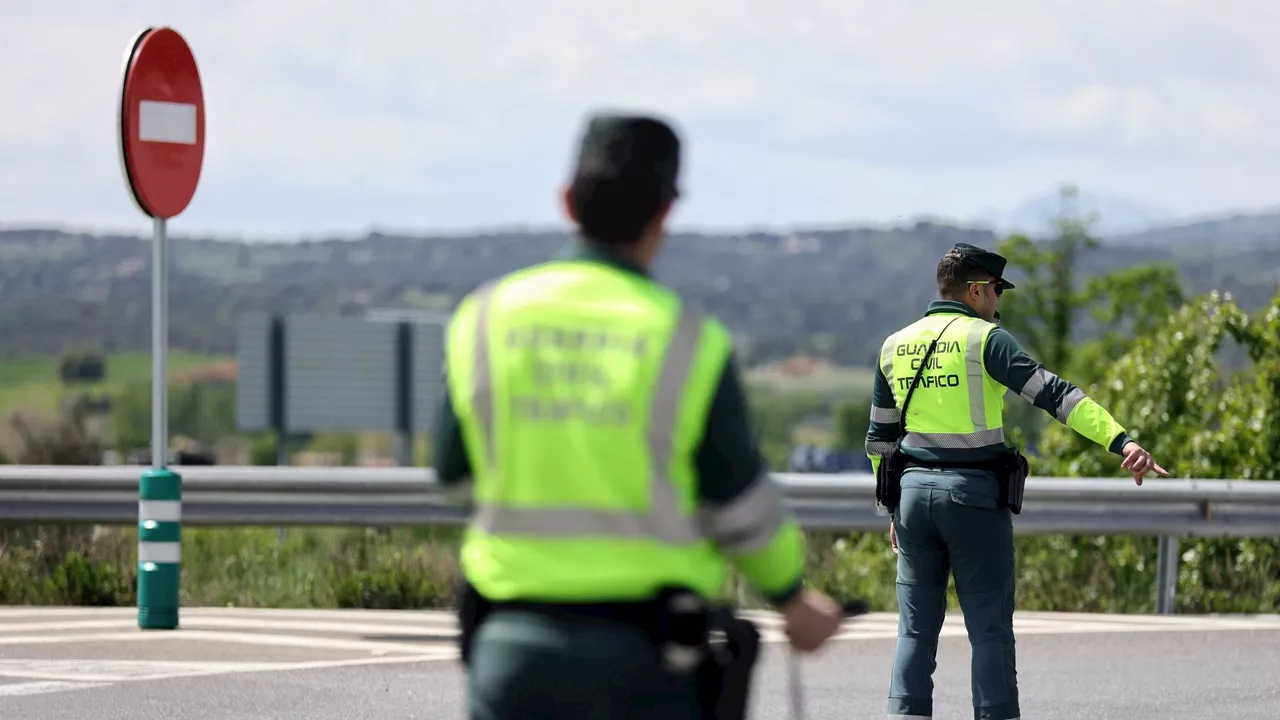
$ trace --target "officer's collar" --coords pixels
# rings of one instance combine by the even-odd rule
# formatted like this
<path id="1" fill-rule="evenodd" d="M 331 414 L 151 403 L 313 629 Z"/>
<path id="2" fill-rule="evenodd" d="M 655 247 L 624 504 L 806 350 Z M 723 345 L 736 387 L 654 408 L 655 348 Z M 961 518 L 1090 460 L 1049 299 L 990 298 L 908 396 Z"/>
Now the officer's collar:
<path id="1" fill-rule="evenodd" d="M 945 313 L 960 313 L 972 317 L 979 317 L 978 313 L 968 305 L 962 302 L 946 300 L 937 300 L 931 302 L 928 306 L 925 315 Z"/>
<path id="2" fill-rule="evenodd" d="M 559 252 L 558 258 L 572 260 L 582 260 L 602 263 L 650 279 L 651 273 L 634 261 L 623 257 L 598 243 L 594 243 L 588 240 L 578 238 Z"/>

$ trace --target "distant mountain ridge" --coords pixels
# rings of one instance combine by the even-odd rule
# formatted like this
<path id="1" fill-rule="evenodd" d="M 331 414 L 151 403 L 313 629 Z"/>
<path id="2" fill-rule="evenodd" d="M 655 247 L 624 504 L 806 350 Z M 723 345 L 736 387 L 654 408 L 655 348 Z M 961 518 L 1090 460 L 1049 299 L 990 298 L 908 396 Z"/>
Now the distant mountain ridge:
<path id="1" fill-rule="evenodd" d="M 743 363 L 755 365 L 799 354 L 820 356 L 845 365 L 871 364 L 882 337 L 914 319 L 933 297 L 936 260 L 957 241 L 994 248 L 1000 237 L 987 230 L 931 220 L 892 228 L 860 227 L 815 231 L 727 234 L 674 233 L 655 270 L 659 279 L 723 319 L 735 333 Z M 359 239 L 276 243 L 174 238 L 170 282 L 171 345 L 180 350 L 233 353 L 236 323 L 246 311 L 361 315 L 386 306 L 448 312 L 462 295 L 488 279 L 551 257 L 571 240 L 565 233 L 506 231 L 421 238 L 373 232 Z M 147 350 L 150 345 L 150 244 L 147 238 L 34 229 L 0 231 L 0 354 L 7 356 L 49 355 L 84 346 L 107 350 Z M 1174 262 L 1192 292 L 1230 291 L 1247 307 L 1259 307 L 1280 287 L 1280 213 L 1223 218 L 1117 236 L 1081 260 L 1082 274 L 1151 261 Z"/>
<path id="2" fill-rule="evenodd" d="M 1095 215 L 1098 219 L 1094 229 L 1095 233 L 1101 238 L 1154 229 L 1177 222 L 1174 214 L 1167 209 L 1133 201 L 1128 199 L 1080 191 L 1073 201 L 1074 211 L 1082 216 Z M 1003 234 L 1019 232 L 1036 237 L 1047 237 L 1053 233 L 1053 221 L 1063 210 L 1062 198 L 1058 192 L 1050 191 L 1031 197 L 1008 212 L 990 211 L 978 215 L 976 220 L 978 224 Z"/>

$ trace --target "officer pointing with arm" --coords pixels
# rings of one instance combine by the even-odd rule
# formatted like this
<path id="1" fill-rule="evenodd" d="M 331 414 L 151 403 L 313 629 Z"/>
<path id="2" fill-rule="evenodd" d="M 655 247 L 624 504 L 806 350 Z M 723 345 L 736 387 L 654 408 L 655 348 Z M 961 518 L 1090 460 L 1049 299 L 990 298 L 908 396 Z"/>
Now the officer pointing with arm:
<path id="1" fill-rule="evenodd" d="M 1051 372 L 1026 354 L 1012 335 L 994 323 L 1001 294 L 1015 285 L 1002 278 L 1006 258 L 962 242 L 943 255 L 937 269 L 939 300 L 930 304 L 923 318 L 885 339 L 876 371 L 866 450 L 877 476 L 878 495 L 891 514 L 890 537 L 898 556 L 897 585 L 900 625 L 887 708 L 889 718 L 924 720 L 932 717 L 932 675 L 945 608 L 949 572 L 954 574 L 957 592 L 973 652 L 972 673 L 974 717 L 980 720 L 1013 720 L 1020 717 L 1012 622 L 1015 584 L 1012 514 L 1020 511 L 1022 488 L 1029 470 L 1024 457 L 1004 442 L 1003 401 L 1007 388 L 1078 433 L 1119 456 L 1139 486 L 1148 471 L 1168 475 L 1105 410 L 1073 384 Z"/>
<path id="2" fill-rule="evenodd" d="M 506 275 L 463 298 L 447 329 L 446 388 L 435 454 L 438 477 L 445 485 L 472 479 L 476 510 L 460 552 L 465 583 L 460 612 L 472 720 L 648 718 L 675 720 L 705 717 L 686 651 L 704 642 L 699 607 L 722 588 L 731 562 L 783 613 L 793 646 L 814 651 L 840 628 L 842 611 L 829 597 L 803 587 L 804 537 L 787 511 L 754 442 L 726 328 L 653 280 L 649 270 L 664 240 L 666 219 L 678 193 L 679 141 L 668 124 L 647 117 L 603 116 L 590 119 L 574 175 L 563 195 L 564 208 L 579 230 L 580 244 L 562 257 Z"/>

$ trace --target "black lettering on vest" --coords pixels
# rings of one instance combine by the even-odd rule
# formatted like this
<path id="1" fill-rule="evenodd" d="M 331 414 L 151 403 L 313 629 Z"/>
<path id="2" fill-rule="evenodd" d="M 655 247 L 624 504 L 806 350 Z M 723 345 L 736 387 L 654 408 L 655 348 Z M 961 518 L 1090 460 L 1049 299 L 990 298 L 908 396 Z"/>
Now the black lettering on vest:
<path id="1" fill-rule="evenodd" d="M 535 422 L 552 423 L 571 421 L 584 421 L 591 424 L 618 426 L 626 426 L 630 420 L 630 406 L 624 401 L 587 402 L 579 398 L 560 398 L 529 396 L 517 396 L 512 398 L 512 407 L 515 416 L 522 420 Z"/>
<path id="2" fill-rule="evenodd" d="M 587 362 L 564 362 L 560 363 L 543 360 L 535 360 L 532 364 L 532 374 L 535 383 L 542 386 L 549 386 L 561 383 L 573 385 L 592 385 L 598 387 L 607 387 L 609 383 L 609 378 L 603 366 Z"/>
<path id="3" fill-rule="evenodd" d="M 649 352 L 651 339 L 647 333 L 633 333 L 615 330 L 607 327 L 599 328 L 567 327 L 536 323 L 512 327 L 507 333 L 506 344 L 509 349 L 534 350 L 550 347 L 562 351 L 577 351 L 590 353 L 606 351 L 623 353 L 642 357 Z"/>
<path id="4" fill-rule="evenodd" d="M 934 374 L 921 376 L 917 389 L 959 387 L 961 382 L 960 376 L 956 374 Z M 903 392 L 909 390 L 912 382 L 915 378 L 897 378 L 898 389 Z"/>
<path id="5" fill-rule="evenodd" d="M 906 357 L 923 356 L 928 350 L 929 346 L 929 342 L 914 342 L 899 344 L 895 347 L 895 355 L 899 357 Z M 945 340 L 938 343 L 934 351 L 935 355 L 957 353 L 962 351 L 959 341 Z"/>
<path id="6" fill-rule="evenodd" d="M 935 356 L 930 358 L 925 366 L 925 370 L 934 370 L 942 368 L 941 359 L 936 357 L 936 350 L 935 352 Z M 910 362 L 910 369 L 914 372 L 919 370 L 922 358 L 913 358 Z"/>

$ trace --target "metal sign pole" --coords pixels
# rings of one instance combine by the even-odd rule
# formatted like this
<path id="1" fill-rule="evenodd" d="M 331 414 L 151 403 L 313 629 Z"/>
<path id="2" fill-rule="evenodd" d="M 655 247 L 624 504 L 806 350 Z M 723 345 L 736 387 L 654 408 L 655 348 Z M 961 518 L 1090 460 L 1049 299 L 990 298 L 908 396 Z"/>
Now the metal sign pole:
<path id="1" fill-rule="evenodd" d="M 168 432 L 168 270 L 166 220 L 158 216 L 154 221 L 152 296 L 152 420 L 151 469 L 143 475 L 140 482 L 138 559 L 139 563 L 138 612 L 139 627 L 145 629 L 173 629 L 179 625 L 181 534 L 181 477 L 167 468 Z"/>
<path id="2" fill-rule="evenodd" d="M 166 222 L 165 218 L 154 218 L 152 300 L 153 369 L 152 376 L 152 469 L 163 470 L 167 467 L 168 428 L 167 366 L 168 334 L 168 277 Z"/>

